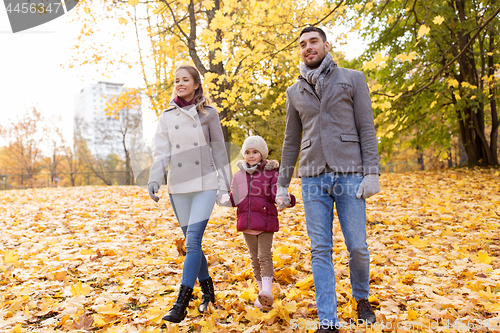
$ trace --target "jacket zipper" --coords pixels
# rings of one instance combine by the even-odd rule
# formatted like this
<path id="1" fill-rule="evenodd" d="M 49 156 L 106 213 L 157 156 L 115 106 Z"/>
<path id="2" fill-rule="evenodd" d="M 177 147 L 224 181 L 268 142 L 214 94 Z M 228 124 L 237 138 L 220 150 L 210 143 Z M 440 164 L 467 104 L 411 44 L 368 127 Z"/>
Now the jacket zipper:
<path id="1" fill-rule="evenodd" d="M 250 177 L 249 187 L 248 192 L 249 190 L 248 211 L 247 228 L 248 229 L 250 229 L 250 221 L 251 203 L 251 185 L 253 177 L 253 174 L 251 174 Z"/>

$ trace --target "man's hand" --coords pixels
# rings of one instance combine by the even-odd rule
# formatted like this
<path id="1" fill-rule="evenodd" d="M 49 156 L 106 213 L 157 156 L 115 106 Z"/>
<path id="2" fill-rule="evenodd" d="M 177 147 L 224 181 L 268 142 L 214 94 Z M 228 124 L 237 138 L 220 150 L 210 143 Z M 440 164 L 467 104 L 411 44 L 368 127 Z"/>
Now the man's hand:
<path id="1" fill-rule="evenodd" d="M 363 179 L 359 186 L 356 196 L 358 199 L 362 197 L 364 199 L 366 199 L 374 195 L 379 192 L 380 192 L 380 188 L 379 175 L 377 174 L 368 174 L 363 177 Z"/>
<path id="2" fill-rule="evenodd" d="M 230 198 L 229 194 L 224 194 L 221 196 L 220 203 L 223 204 L 224 204 L 230 200 Z"/>
<path id="3" fill-rule="evenodd" d="M 277 202 L 278 208 L 282 209 L 290 206 L 290 196 L 287 188 L 279 185 L 277 185 L 276 204 Z"/>
<path id="4" fill-rule="evenodd" d="M 159 188 L 159 184 L 155 182 L 151 182 L 148 186 L 148 191 L 150 198 L 156 202 L 158 202 L 160 198 L 154 194 L 158 193 Z"/>

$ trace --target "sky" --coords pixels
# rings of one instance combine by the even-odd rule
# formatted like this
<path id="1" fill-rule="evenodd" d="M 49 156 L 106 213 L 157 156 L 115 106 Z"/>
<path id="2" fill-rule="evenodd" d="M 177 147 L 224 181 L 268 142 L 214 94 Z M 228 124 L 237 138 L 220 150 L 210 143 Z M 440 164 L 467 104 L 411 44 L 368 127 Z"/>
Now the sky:
<path id="1" fill-rule="evenodd" d="M 109 78 L 96 73 L 95 69 L 88 67 L 65 68 L 61 66 L 68 63 L 72 53 L 71 49 L 79 32 L 79 27 L 77 23 L 71 21 L 72 10 L 67 14 L 39 26 L 17 33 L 12 32 L 5 7 L 0 5 L 0 124 L 6 125 L 17 116 L 22 114 L 30 107 L 35 106 L 45 118 L 60 117 L 62 122 L 63 135 L 68 142 L 72 142 L 73 130 L 73 112 L 75 95 L 88 84 L 100 81 L 123 83 L 128 87 L 138 87 L 143 83 L 139 71 L 130 70 L 119 72 L 114 76 Z M 154 113 L 145 107 L 143 115 L 144 131 L 147 141 L 151 141 L 156 127 Z M 363 48 L 361 41 L 353 35 L 347 47 L 335 49 L 344 51 L 350 58 L 359 55 Z M 135 50 L 135 41 L 131 40 L 124 46 Z M 110 31 L 116 27 L 108 27 Z M 0 145 L 6 144 L 0 141 Z"/>
<path id="2" fill-rule="evenodd" d="M 73 130 L 73 115 L 75 95 L 88 84 L 95 83 L 102 81 L 123 83 L 127 86 L 139 86 L 142 82 L 138 73 L 126 71 L 109 78 L 98 74 L 92 67 L 65 68 L 60 65 L 68 64 L 72 53 L 71 49 L 79 32 L 79 25 L 71 21 L 71 12 L 44 24 L 21 32 L 12 33 L 6 10 L 0 4 L 0 123 L 5 125 L 35 105 L 45 118 L 60 117 L 62 121 L 63 135 L 68 142 L 72 142 Z M 152 111 L 145 110 L 145 117 L 146 127 L 154 122 L 155 118 Z M 131 47 L 136 45 L 132 42 Z"/>

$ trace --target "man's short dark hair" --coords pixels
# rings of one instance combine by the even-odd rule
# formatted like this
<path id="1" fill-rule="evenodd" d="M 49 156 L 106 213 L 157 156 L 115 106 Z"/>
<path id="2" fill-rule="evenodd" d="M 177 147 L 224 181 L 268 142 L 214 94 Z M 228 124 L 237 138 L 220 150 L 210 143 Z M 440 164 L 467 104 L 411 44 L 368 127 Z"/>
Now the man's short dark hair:
<path id="1" fill-rule="evenodd" d="M 325 32 L 320 28 L 314 26 L 310 26 L 302 29 L 301 33 L 300 31 L 299 39 L 304 33 L 313 32 L 318 32 L 320 35 L 324 43 L 325 41 L 326 43 L 327 39 Z"/>

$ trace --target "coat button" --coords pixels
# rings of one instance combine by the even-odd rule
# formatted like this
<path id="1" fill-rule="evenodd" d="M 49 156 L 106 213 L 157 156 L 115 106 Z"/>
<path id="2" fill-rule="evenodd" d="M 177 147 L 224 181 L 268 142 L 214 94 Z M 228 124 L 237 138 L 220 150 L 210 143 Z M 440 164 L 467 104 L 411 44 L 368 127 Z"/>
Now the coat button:
<path id="1" fill-rule="evenodd" d="M 177 125 L 176 124 L 175 129 L 179 129 L 179 126 Z"/>
<path id="2" fill-rule="evenodd" d="M 180 148 L 180 145 L 178 144 L 177 143 L 176 148 Z"/>
<path id="3" fill-rule="evenodd" d="M 193 124 L 193 127 L 196 128 L 197 126 L 197 124 Z"/>
<path id="4" fill-rule="evenodd" d="M 198 165 L 201 163 L 197 160 L 196 162 L 195 160 L 195 164 Z"/>
<path id="5" fill-rule="evenodd" d="M 198 146 L 198 143 L 196 142 L 194 142 L 194 146 Z"/>
<path id="6" fill-rule="evenodd" d="M 178 167 L 182 167 L 182 163 L 178 163 Z"/>

